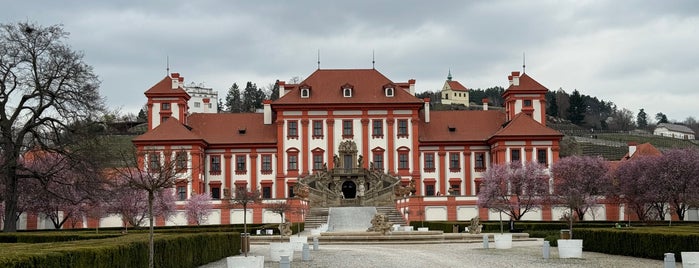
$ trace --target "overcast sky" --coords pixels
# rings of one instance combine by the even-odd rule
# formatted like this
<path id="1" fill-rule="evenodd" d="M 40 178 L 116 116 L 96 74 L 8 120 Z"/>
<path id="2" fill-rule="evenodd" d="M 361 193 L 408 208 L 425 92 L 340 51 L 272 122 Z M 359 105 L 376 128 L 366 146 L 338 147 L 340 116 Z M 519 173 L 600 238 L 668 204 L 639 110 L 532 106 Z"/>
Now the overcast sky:
<path id="1" fill-rule="evenodd" d="M 417 92 L 441 89 L 449 69 L 454 78 L 469 88 L 506 87 L 508 73 L 522 70 L 522 54 L 526 52 L 526 73 L 551 90 L 562 88 L 569 93 L 575 90 L 612 102 L 637 114 L 641 107 L 652 117 L 662 111 L 672 120 L 682 121 L 690 116 L 699 119 L 699 3 L 694 1 L 353 1 L 113 1 L 106 3 L 95 1 L 12 1 L 2 4 L 0 19 L 2 23 L 29 21 L 44 25 L 61 24 L 71 33 L 68 42 L 75 50 L 84 51 L 86 62 L 94 67 L 102 82 L 101 91 L 111 109 L 135 113 L 147 102 L 143 92 L 166 76 L 166 58 L 169 57 L 171 72 L 179 72 L 189 82 L 201 83 L 218 91 L 221 99 L 234 81 L 243 87 L 248 80 L 264 88 L 278 79 L 287 81 L 293 77 L 305 78 L 317 68 L 317 54 L 320 49 L 321 68 L 370 68 L 374 50 L 377 69 L 394 82 L 416 79 Z"/>

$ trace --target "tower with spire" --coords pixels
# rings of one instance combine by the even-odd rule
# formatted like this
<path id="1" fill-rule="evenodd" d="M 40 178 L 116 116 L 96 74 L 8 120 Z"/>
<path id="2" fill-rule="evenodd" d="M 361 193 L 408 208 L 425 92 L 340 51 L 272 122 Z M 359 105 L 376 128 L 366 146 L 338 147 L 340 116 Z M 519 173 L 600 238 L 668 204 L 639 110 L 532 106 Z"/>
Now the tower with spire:
<path id="1" fill-rule="evenodd" d="M 461 104 L 467 107 L 469 106 L 469 94 L 468 89 L 459 82 L 453 79 L 450 68 L 446 80 L 441 92 L 441 103 L 444 104 L 457 105 Z"/>

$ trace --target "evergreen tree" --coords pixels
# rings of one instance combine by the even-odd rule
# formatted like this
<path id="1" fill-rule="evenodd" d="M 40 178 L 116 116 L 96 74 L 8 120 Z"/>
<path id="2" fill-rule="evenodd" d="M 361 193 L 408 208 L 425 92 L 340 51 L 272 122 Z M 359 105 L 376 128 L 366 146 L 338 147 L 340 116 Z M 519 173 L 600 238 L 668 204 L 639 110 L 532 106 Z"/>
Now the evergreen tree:
<path id="1" fill-rule="evenodd" d="M 218 98 L 217 112 L 220 113 L 223 111 L 223 102 L 219 99 Z"/>
<path id="2" fill-rule="evenodd" d="M 247 82 L 246 87 L 244 90 L 243 94 L 242 107 L 241 112 L 255 112 L 255 110 L 262 107 L 262 101 L 266 98 L 263 90 L 257 88 L 256 84 L 251 82 Z"/>
<path id="3" fill-rule="evenodd" d="M 147 111 L 147 106 L 144 106 L 139 112 L 137 118 L 136 117 L 137 122 L 146 122 L 148 120 Z"/>
<path id="4" fill-rule="evenodd" d="M 274 100 L 279 99 L 280 95 L 279 80 L 275 80 L 277 81 L 272 85 L 271 90 L 271 92 L 269 98 L 270 100 Z"/>
<path id="5" fill-rule="evenodd" d="M 228 93 L 226 97 L 226 101 L 225 103 L 227 111 L 234 113 L 240 113 L 243 105 L 239 88 L 237 84 L 233 82 L 233 84 L 229 89 Z"/>
<path id="6" fill-rule="evenodd" d="M 568 109 L 568 119 L 574 124 L 579 124 L 583 122 L 585 116 L 586 108 L 583 98 L 577 90 L 574 90 L 572 94 L 569 99 L 570 106 Z"/>
<path id="7" fill-rule="evenodd" d="M 548 91 L 546 94 L 546 99 L 548 107 L 547 106 L 546 114 L 553 117 L 557 117 L 559 116 L 558 111 L 558 107 L 556 94 L 554 92 Z"/>
<path id="8" fill-rule="evenodd" d="M 661 112 L 660 112 L 656 114 L 655 118 L 658 122 L 659 123 L 669 123 L 667 116 Z"/>
<path id="9" fill-rule="evenodd" d="M 647 127 L 648 126 L 647 115 L 642 107 L 637 115 L 637 127 L 642 129 Z"/>

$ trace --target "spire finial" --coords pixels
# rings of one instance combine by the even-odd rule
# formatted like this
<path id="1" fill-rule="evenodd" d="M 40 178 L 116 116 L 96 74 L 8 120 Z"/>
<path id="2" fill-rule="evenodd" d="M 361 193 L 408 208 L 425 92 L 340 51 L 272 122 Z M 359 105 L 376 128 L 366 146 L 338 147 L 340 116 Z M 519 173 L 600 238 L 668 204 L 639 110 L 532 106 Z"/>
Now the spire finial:
<path id="1" fill-rule="evenodd" d="M 318 49 L 317 54 L 317 68 L 320 69 L 320 49 Z"/>
<path id="2" fill-rule="evenodd" d="M 452 79 L 452 75 L 450 69 L 449 68 L 447 79 L 449 81 L 453 80 Z"/>
<path id="3" fill-rule="evenodd" d="M 523 52 L 523 64 L 522 66 L 523 68 L 522 72 L 524 75 L 526 66 L 525 62 L 526 64 L 525 52 Z"/>
<path id="4" fill-rule="evenodd" d="M 375 52 L 376 51 L 372 50 L 372 69 L 375 69 Z"/>
<path id="5" fill-rule="evenodd" d="M 169 66 L 169 55 L 166 55 L 166 75 L 170 75 Z"/>

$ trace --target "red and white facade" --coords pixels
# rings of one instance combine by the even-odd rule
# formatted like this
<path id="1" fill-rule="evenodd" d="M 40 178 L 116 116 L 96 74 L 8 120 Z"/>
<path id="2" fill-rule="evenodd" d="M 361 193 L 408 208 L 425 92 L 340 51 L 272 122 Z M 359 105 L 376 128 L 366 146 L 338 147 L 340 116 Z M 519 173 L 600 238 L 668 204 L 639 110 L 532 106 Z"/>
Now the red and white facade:
<path id="1" fill-rule="evenodd" d="M 416 191 L 414 196 L 396 201 L 396 207 L 401 211 L 421 211 L 425 213 L 406 213 L 411 220 L 469 220 L 476 215 L 486 220 L 497 216 L 477 207 L 477 190 L 486 169 L 494 163 L 537 161 L 549 166 L 558 160 L 561 134 L 545 126 L 545 98 L 546 88 L 527 75 L 514 72 L 509 76 L 510 84 L 504 94 L 506 106 L 504 111 L 487 109 L 474 111 L 430 111 L 429 100 L 415 97 L 416 81 L 393 82 L 375 69 L 317 70 L 299 84 L 279 83 L 281 97 L 274 101 L 264 101 L 264 113 L 231 114 L 227 113 L 190 113 L 187 103 L 191 98 L 183 88 L 184 78 L 175 73 L 165 77 L 145 92 L 149 106 L 148 131 L 132 140 L 138 150 L 156 154 L 158 161 L 182 161 L 187 168 L 175 187 L 181 206 L 192 193 L 210 193 L 216 206 L 208 224 L 241 223 L 243 212 L 222 199 L 237 187 L 260 188 L 267 203 L 293 196 L 293 186 L 302 178 L 322 168 L 334 168 L 338 162 L 354 160 L 334 158 L 342 141 L 353 140 L 359 153 L 363 158 L 362 167 L 379 169 L 400 177 L 404 184 L 415 181 Z M 247 221 L 257 223 L 280 221 L 278 214 L 268 211 L 260 204 L 248 209 Z M 182 211 L 169 220 L 158 219 L 158 225 L 188 225 Z M 123 225 L 119 217 L 111 217 L 97 222 L 87 223 L 85 227 Z M 532 219 L 545 220 L 557 219 L 555 210 L 543 207 Z M 303 220 L 302 215 L 287 215 L 291 221 Z M 305 202 L 293 199 L 297 206 L 307 206 Z M 143 159 L 146 166 L 150 159 Z"/>
<path id="2" fill-rule="evenodd" d="M 186 152 L 189 172 L 179 185 L 177 192 L 184 198 L 194 193 L 206 192 L 219 199 L 236 187 L 253 187 L 261 189 L 265 198 L 278 199 L 293 196 L 293 187 L 299 179 L 325 167 L 333 169 L 337 161 L 353 161 L 334 158 L 341 142 L 350 139 L 357 145 L 357 150 L 364 159 L 362 168 L 373 167 L 401 177 L 402 182 L 416 181 L 416 195 L 396 203 L 399 209 L 422 205 L 427 220 L 466 220 L 483 213 L 476 208 L 476 195 L 483 173 L 491 164 L 512 161 L 537 161 L 549 165 L 558 159 L 560 133 L 545 127 L 545 93 L 547 89 L 525 74 L 511 73 L 509 87 L 505 94 L 506 110 L 460 111 L 430 111 L 429 101 L 414 97 L 416 81 L 393 82 L 375 69 L 324 70 L 320 68 L 299 84 L 280 83 L 281 98 L 274 101 L 264 101 L 264 113 L 236 114 L 190 114 L 185 110 L 172 110 L 189 99 L 181 92 L 181 77 L 177 74 L 166 77 L 146 92 L 149 105 L 158 108 L 169 102 L 172 113 L 167 115 L 174 120 L 162 120 L 165 109 L 151 109 L 149 117 L 150 131 L 134 139 L 134 144 L 141 150 L 162 150 L 162 157 L 174 159 L 174 152 Z M 230 223 L 237 217 L 234 211 L 221 209 L 213 222 Z M 261 208 L 250 215 L 254 222 L 265 222 L 265 211 Z"/>

